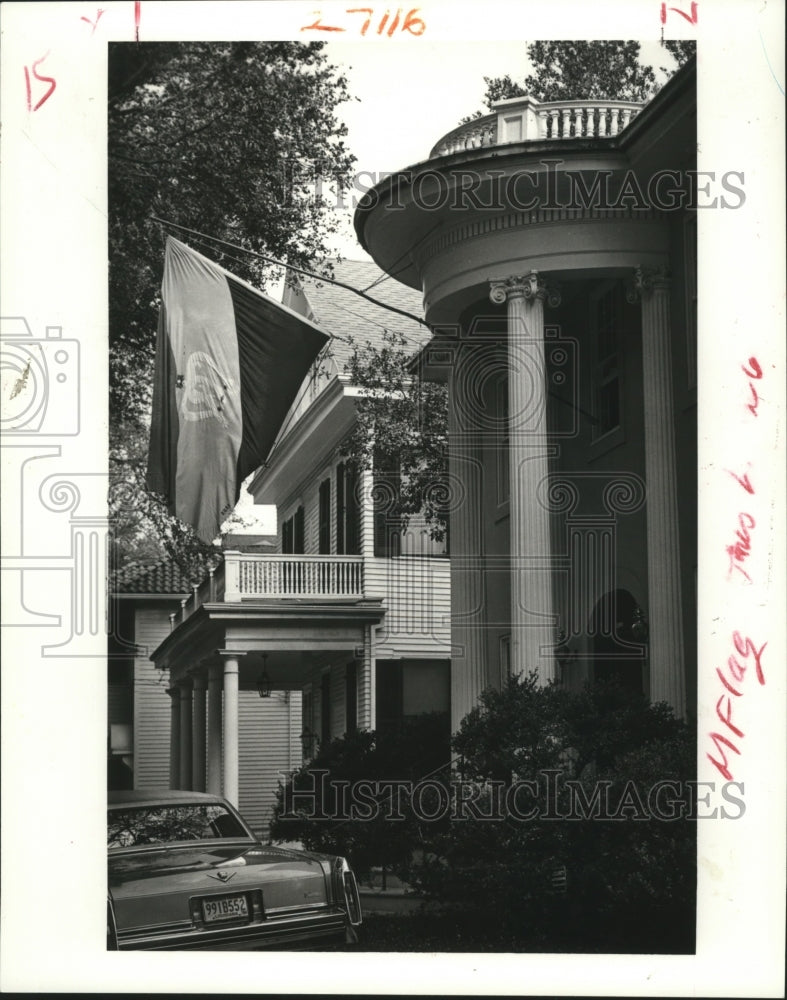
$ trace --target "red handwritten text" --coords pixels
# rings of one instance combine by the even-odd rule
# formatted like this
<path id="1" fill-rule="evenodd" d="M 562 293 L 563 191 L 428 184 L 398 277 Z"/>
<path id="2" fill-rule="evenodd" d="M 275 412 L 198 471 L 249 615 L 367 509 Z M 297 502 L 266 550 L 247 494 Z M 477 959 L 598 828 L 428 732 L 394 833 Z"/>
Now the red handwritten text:
<path id="1" fill-rule="evenodd" d="M 99 21 L 105 10 L 99 7 L 97 10 L 95 22 L 91 21 L 88 17 L 82 16 L 80 19 L 91 25 L 92 25 L 91 35 L 94 33 Z"/>
<path id="2" fill-rule="evenodd" d="M 746 406 L 754 416 L 758 416 L 757 409 L 760 401 L 760 397 L 752 380 L 760 380 L 763 376 L 762 370 L 755 356 L 748 359 L 748 367 L 745 365 L 741 365 L 741 369 L 750 380 L 749 385 L 752 401 Z"/>
<path id="3" fill-rule="evenodd" d="M 728 578 L 732 576 L 733 571 L 739 571 L 750 584 L 752 582 L 749 574 L 742 565 L 751 553 L 751 535 L 750 530 L 756 526 L 755 517 L 745 512 L 738 514 L 738 527 L 735 533 L 736 540 L 726 548 L 729 558 Z"/>
<path id="4" fill-rule="evenodd" d="M 667 8 L 666 3 L 661 3 L 660 13 L 660 17 L 662 25 L 666 24 L 668 10 L 681 16 L 689 23 L 696 25 L 698 18 L 698 3 L 692 2 L 690 8 L 690 15 L 675 7 L 671 7 Z"/>
<path id="5" fill-rule="evenodd" d="M 376 24 L 375 33 L 379 36 L 385 34 L 391 38 L 397 31 L 410 33 L 415 36 L 421 36 L 426 29 L 425 21 L 416 16 L 420 8 L 413 8 L 403 15 L 403 9 L 398 8 L 391 19 L 391 12 L 387 9 L 377 23 L 374 8 L 347 8 L 345 14 L 364 14 L 365 18 L 359 30 L 361 36 L 365 36 L 374 20 Z M 312 23 L 301 27 L 301 31 L 346 32 L 348 29 L 339 25 L 329 25 L 321 23 L 321 11 L 314 11 L 315 19 Z"/>
<path id="6" fill-rule="evenodd" d="M 32 63 L 32 67 L 24 66 L 26 88 L 27 104 L 28 111 L 37 111 L 52 95 L 56 88 L 56 82 L 54 78 L 41 75 L 38 71 L 38 67 L 48 56 L 50 52 L 46 52 L 44 55 Z M 49 85 L 45 94 L 33 106 L 32 99 L 31 70 L 32 72 L 32 77 L 36 80 Z"/>
<path id="7" fill-rule="evenodd" d="M 728 751 L 740 756 L 741 751 L 735 741 L 744 739 L 745 734 L 733 721 L 733 707 L 736 699 L 743 695 L 742 687 L 747 671 L 753 664 L 759 685 L 765 685 L 765 680 L 762 665 L 762 654 L 768 642 L 764 643 L 758 648 L 748 636 L 744 637 L 738 630 L 731 635 L 735 652 L 728 657 L 726 674 L 717 666 L 716 673 L 724 689 L 716 704 L 716 715 L 723 728 L 719 731 L 710 732 L 709 737 L 720 760 L 713 756 L 710 752 L 705 752 L 708 759 L 727 780 L 733 780 L 733 774 L 727 752 Z"/>

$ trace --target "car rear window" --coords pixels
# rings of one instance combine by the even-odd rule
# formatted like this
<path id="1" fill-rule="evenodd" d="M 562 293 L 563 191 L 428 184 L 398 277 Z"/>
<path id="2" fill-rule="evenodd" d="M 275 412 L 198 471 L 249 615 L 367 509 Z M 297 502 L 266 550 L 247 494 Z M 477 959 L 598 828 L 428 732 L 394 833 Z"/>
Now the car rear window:
<path id="1" fill-rule="evenodd" d="M 110 810 L 108 814 L 108 849 L 126 848 L 150 844 L 165 844 L 187 841 L 202 841 L 220 838 L 249 838 L 248 833 L 233 814 L 219 804 L 194 804 L 134 806 Z"/>

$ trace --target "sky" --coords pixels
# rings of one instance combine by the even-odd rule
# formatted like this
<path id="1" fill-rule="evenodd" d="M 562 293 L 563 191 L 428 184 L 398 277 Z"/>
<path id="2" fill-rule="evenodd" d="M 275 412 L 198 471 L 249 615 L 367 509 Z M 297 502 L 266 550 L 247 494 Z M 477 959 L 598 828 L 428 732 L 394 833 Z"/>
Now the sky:
<path id="1" fill-rule="evenodd" d="M 484 76 L 500 76 L 508 73 L 515 79 L 523 79 L 527 71 L 526 44 L 522 40 L 491 42 L 439 42 L 422 45 L 419 41 L 392 46 L 381 43 L 371 46 L 355 43 L 327 43 L 326 52 L 331 62 L 342 68 L 348 79 L 348 89 L 357 99 L 339 106 L 337 113 L 348 129 L 347 144 L 357 158 L 356 173 L 367 171 L 375 175 L 398 170 L 427 158 L 436 141 L 459 124 L 461 118 L 483 108 Z M 342 212 L 342 237 L 335 241 L 337 250 L 344 256 L 353 259 L 369 259 L 357 242 L 352 225 L 352 208 Z M 371 187 L 368 176 L 362 175 L 358 182 Z"/>
<path id="2" fill-rule="evenodd" d="M 455 128 L 463 117 L 484 109 L 485 78 L 509 75 L 516 82 L 522 82 L 531 69 L 526 53 L 527 41 L 519 37 L 514 41 L 446 41 L 423 44 L 421 39 L 392 46 L 381 41 L 371 46 L 362 42 L 327 42 L 326 52 L 330 61 L 342 69 L 348 79 L 348 90 L 356 99 L 338 106 L 336 113 L 348 128 L 347 144 L 357 159 L 355 170 L 363 187 L 372 186 L 366 172 L 376 175 L 401 169 L 428 158 L 430 150 L 443 135 Z M 348 259 L 370 259 L 357 243 L 352 223 L 353 208 L 348 197 L 346 210 L 338 212 L 342 217 L 341 235 L 334 241 L 335 250 Z M 641 60 L 655 67 L 672 64 L 672 57 L 656 41 L 642 42 Z"/>

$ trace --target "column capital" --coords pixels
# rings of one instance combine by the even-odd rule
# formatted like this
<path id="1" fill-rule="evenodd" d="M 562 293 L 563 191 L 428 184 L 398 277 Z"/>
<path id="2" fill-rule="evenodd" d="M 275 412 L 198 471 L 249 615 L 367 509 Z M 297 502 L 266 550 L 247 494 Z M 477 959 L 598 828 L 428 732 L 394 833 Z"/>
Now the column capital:
<path id="1" fill-rule="evenodd" d="M 216 649 L 214 651 L 215 655 L 219 657 L 224 661 L 231 659 L 240 660 L 248 654 L 244 651 L 240 651 L 225 649 Z"/>
<path id="2" fill-rule="evenodd" d="M 635 270 L 626 294 L 627 299 L 631 304 L 639 301 L 644 293 L 648 293 L 659 290 L 669 290 L 670 284 L 670 272 L 667 266 L 657 266 L 653 267 L 639 267 Z"/>
<path id="3" fill-rule="evenodd" d="M 561 299 L 560 293 L 555 283 L 548 281 L 537 271 L 532 270 L 526 275 L 518 276 L 514 275 L 502 280 L 490 280 L 490 300 L 495 304 L 502 304 L 514 298 L 522 298 L 528 301 L 538 299 L 545 301 L 551 307 L 556 307 L 560 305 Z"/>

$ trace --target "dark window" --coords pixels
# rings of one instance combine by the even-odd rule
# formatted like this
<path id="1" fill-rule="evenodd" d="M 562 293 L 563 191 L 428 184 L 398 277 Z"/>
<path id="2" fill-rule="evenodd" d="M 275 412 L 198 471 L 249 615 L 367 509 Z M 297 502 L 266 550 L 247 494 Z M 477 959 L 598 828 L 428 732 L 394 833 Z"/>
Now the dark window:
<path id="1" fill-rule="evenodd" d="M 321 682 L 321 741 L 324 745 L 331 739 L 331 710 L 330 674 L 329 672 L 322 675 Z"/>
<path id="2" fill-rule="evenodd" d="M 401 477 L 399 468 L 394 466 L 394 461 L 376 456 L 375 462 L 373 499 L 374 503 L 374 555 L 380 557 L 401 555 L 401 524 L 397 515 L 401 486 Z"/>
<path id="3" fill-rule="evenodd" d="M 401 661 L 391 661 L 379 660 L 376 664 L 376 727 L 379 734 L 383 735 L 398 731 L 402 724 L 403 712 L 403 674 Z"/>
<path id="4" fill-rule="evenodd" d="M 331 484 L 330 479 L 326 479 L 320 484 L 319 491 L 319 554 L 330 554 L 331 550 Z"/>
<path id="5" fill-rule="evenodd" d="M 336 472 L 336 482 L 337 554 L 360 555 L 360 510 L 357 493 L 358 477 L 355 467 L 349 463 L 339 463 Z"/>
<path id="6" fill-rule="evenodd" d="M 305 551 L 305 533 L 304 510 L 301 505 L 292 517 L 283 522 L 282 527 L 282 552 L 285 554 L 303 554 Z"/>
<path id="7" fill-rule="evenodd" d="M 345 467 L 344 463 L 338 463 L 336 470 L 336 508 L 337 528 L 336 532 L 337 544 L 337 553 L 341 554 L 345 554 L 345 495 L 344 491 L 345 481 Z"/>
<path id="8" fill-rule="evenodd" d="M 594 405 L 597 422 L 594 429 L 594 436 L 598 437 L 620 426 L 621 421 L 620 402 L 620 358 L 619 353 L 620 331 L 620 302 L 619 289 L 616 287 L 609 290 L 595 302 L 593 321 L 594 333 L 594 366 L 593 373 Z"/>
<path id="9" fill-rule="evenodd" d="M 346 669 L 345 680 L 346 732 L 351 732 L 357 729 L 357 666 L 354 661 L 347 664 Z"/>

